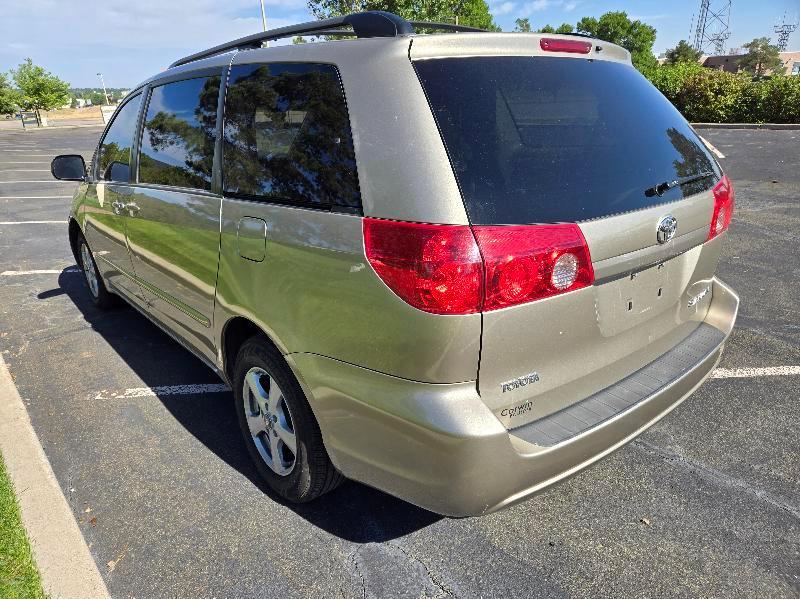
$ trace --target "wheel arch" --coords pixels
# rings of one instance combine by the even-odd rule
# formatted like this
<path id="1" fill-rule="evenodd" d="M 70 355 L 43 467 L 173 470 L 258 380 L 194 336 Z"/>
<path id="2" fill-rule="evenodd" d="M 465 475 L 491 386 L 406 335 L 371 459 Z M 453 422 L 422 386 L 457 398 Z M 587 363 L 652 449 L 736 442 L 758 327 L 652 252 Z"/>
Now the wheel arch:
<path id="1" fill-rule="evenodd" d="M 283 353 L 270 335 L 260 326 L 245 316 L 234 316 L 225 322 L 221 332 L 220 345 L 222 352 L 222 360 L 223 372 L 227 378 L 229 383 L 233 383 L 233 377 L 236 357 L 242 345 L 249 339 L 258 335 L 263 336 L 271 347 L 282 356 Z"/>
<path id="2" fill-rule="evenodd" d="M 235 360 L 239 350 L 245 342 L 255 336 L 261 336 L 277 354 L 281 356 L 300 387 L 307 400 L 313 416 L 320 426 L 324 441 L 326 437 L 324 430 L 324 426 L 320 423 L 310 389 L 290 354 L 286 354 L 264 328 L 248 318 L 244 316 L 237 315 L 230 318 L 225 323 L 222 328 L 219 347 L 222 352 L 222 372 L 231 388 L 235 384 L 234 379 Z"/>

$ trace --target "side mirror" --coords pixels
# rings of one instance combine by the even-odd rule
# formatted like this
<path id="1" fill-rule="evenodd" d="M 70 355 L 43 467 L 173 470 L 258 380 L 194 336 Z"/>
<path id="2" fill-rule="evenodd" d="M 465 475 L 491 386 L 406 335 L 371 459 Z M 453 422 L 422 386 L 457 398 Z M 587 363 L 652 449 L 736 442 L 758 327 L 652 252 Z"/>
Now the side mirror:
<path id="1" fill-rule="evenodd" d="M 86 168 L 84 160 L 82 156 L 73 154 L 68 155 L 60 155 L 53 159 L 51 163 L 51 172 L 54 178 L 67 181 L 86 181 Z"/>

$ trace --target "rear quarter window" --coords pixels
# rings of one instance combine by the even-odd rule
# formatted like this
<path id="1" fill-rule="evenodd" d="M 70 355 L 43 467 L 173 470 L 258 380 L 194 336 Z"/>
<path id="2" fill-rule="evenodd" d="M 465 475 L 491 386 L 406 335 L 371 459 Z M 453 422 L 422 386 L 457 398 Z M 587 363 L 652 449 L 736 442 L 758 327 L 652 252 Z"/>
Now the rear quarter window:
<path id="1" fill-rule="evenodd" d="M 720 175 L 719 166 L 683 117 L 645 78 L 629 65 L 601 60 L 546 57 L 511 57 L 505 56 L 419 60 L 414 64 L 438 124 L 472 224 L 514 224 L 576 222 L 627 212 L 673 201 L 711 188 Z M 713 176 L 667 190 L 661 197 L 646 193 L 653 185 L 709 171 Z"/>
<path id="2" fill-rule="evenodd" d="M 223 145 L 223 185 L 226 196 L 327 209 L 337 207 L 359 211 L 361 203 L 349 117 L 338 72 L 333 65 L 304 63 L 281 64 L 273 63 L 234 66 L 231 70 L 226 94 Z"/>

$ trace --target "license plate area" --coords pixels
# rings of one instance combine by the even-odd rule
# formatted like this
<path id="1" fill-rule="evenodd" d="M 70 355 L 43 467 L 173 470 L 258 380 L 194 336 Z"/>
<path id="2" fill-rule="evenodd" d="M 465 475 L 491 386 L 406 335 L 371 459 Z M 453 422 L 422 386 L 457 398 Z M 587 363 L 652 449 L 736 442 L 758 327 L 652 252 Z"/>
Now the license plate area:
<path id="1" fill-rule="evenodd" d="M 636 326 L 653 318 L 665 310 L 675 306 L 679 300 L 681 287 L 678 274 L 675 270 L 680 257 L 659 263 L 644 269 L 629 272 L 622 276 L 597 286 L 597 306 L 598 322 L 603 335 L 612 336 Z"/>

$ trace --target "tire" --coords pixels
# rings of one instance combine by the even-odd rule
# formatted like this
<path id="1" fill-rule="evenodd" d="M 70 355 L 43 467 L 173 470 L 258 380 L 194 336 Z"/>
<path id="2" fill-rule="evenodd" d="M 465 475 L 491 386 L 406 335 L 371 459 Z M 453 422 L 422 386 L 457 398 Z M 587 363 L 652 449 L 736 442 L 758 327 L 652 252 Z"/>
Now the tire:
<path id="1" fill-rule="evenodd" d="M 333 466 L 325 449 L 319 427 L 302 390 L 285 361 L 263 335 L 257 335 L 244 343 L 237 355 L 233 380 L 234 401 L 240 427 L 249 453 L 259 474 L 272 490 L 288 502 L 301 503 L 311 501 L 339 486 L 344 478 Z"/>
<path id="2" fill-rule="evenodd" d="M 117 297 L 109 292 L 98 270 L 92 253 L 84 236 L 82 234 L 77 237 L 77 256 L 90 297 L 94 305 L 101 309 L 107 309 L 117 305 Z"/>

